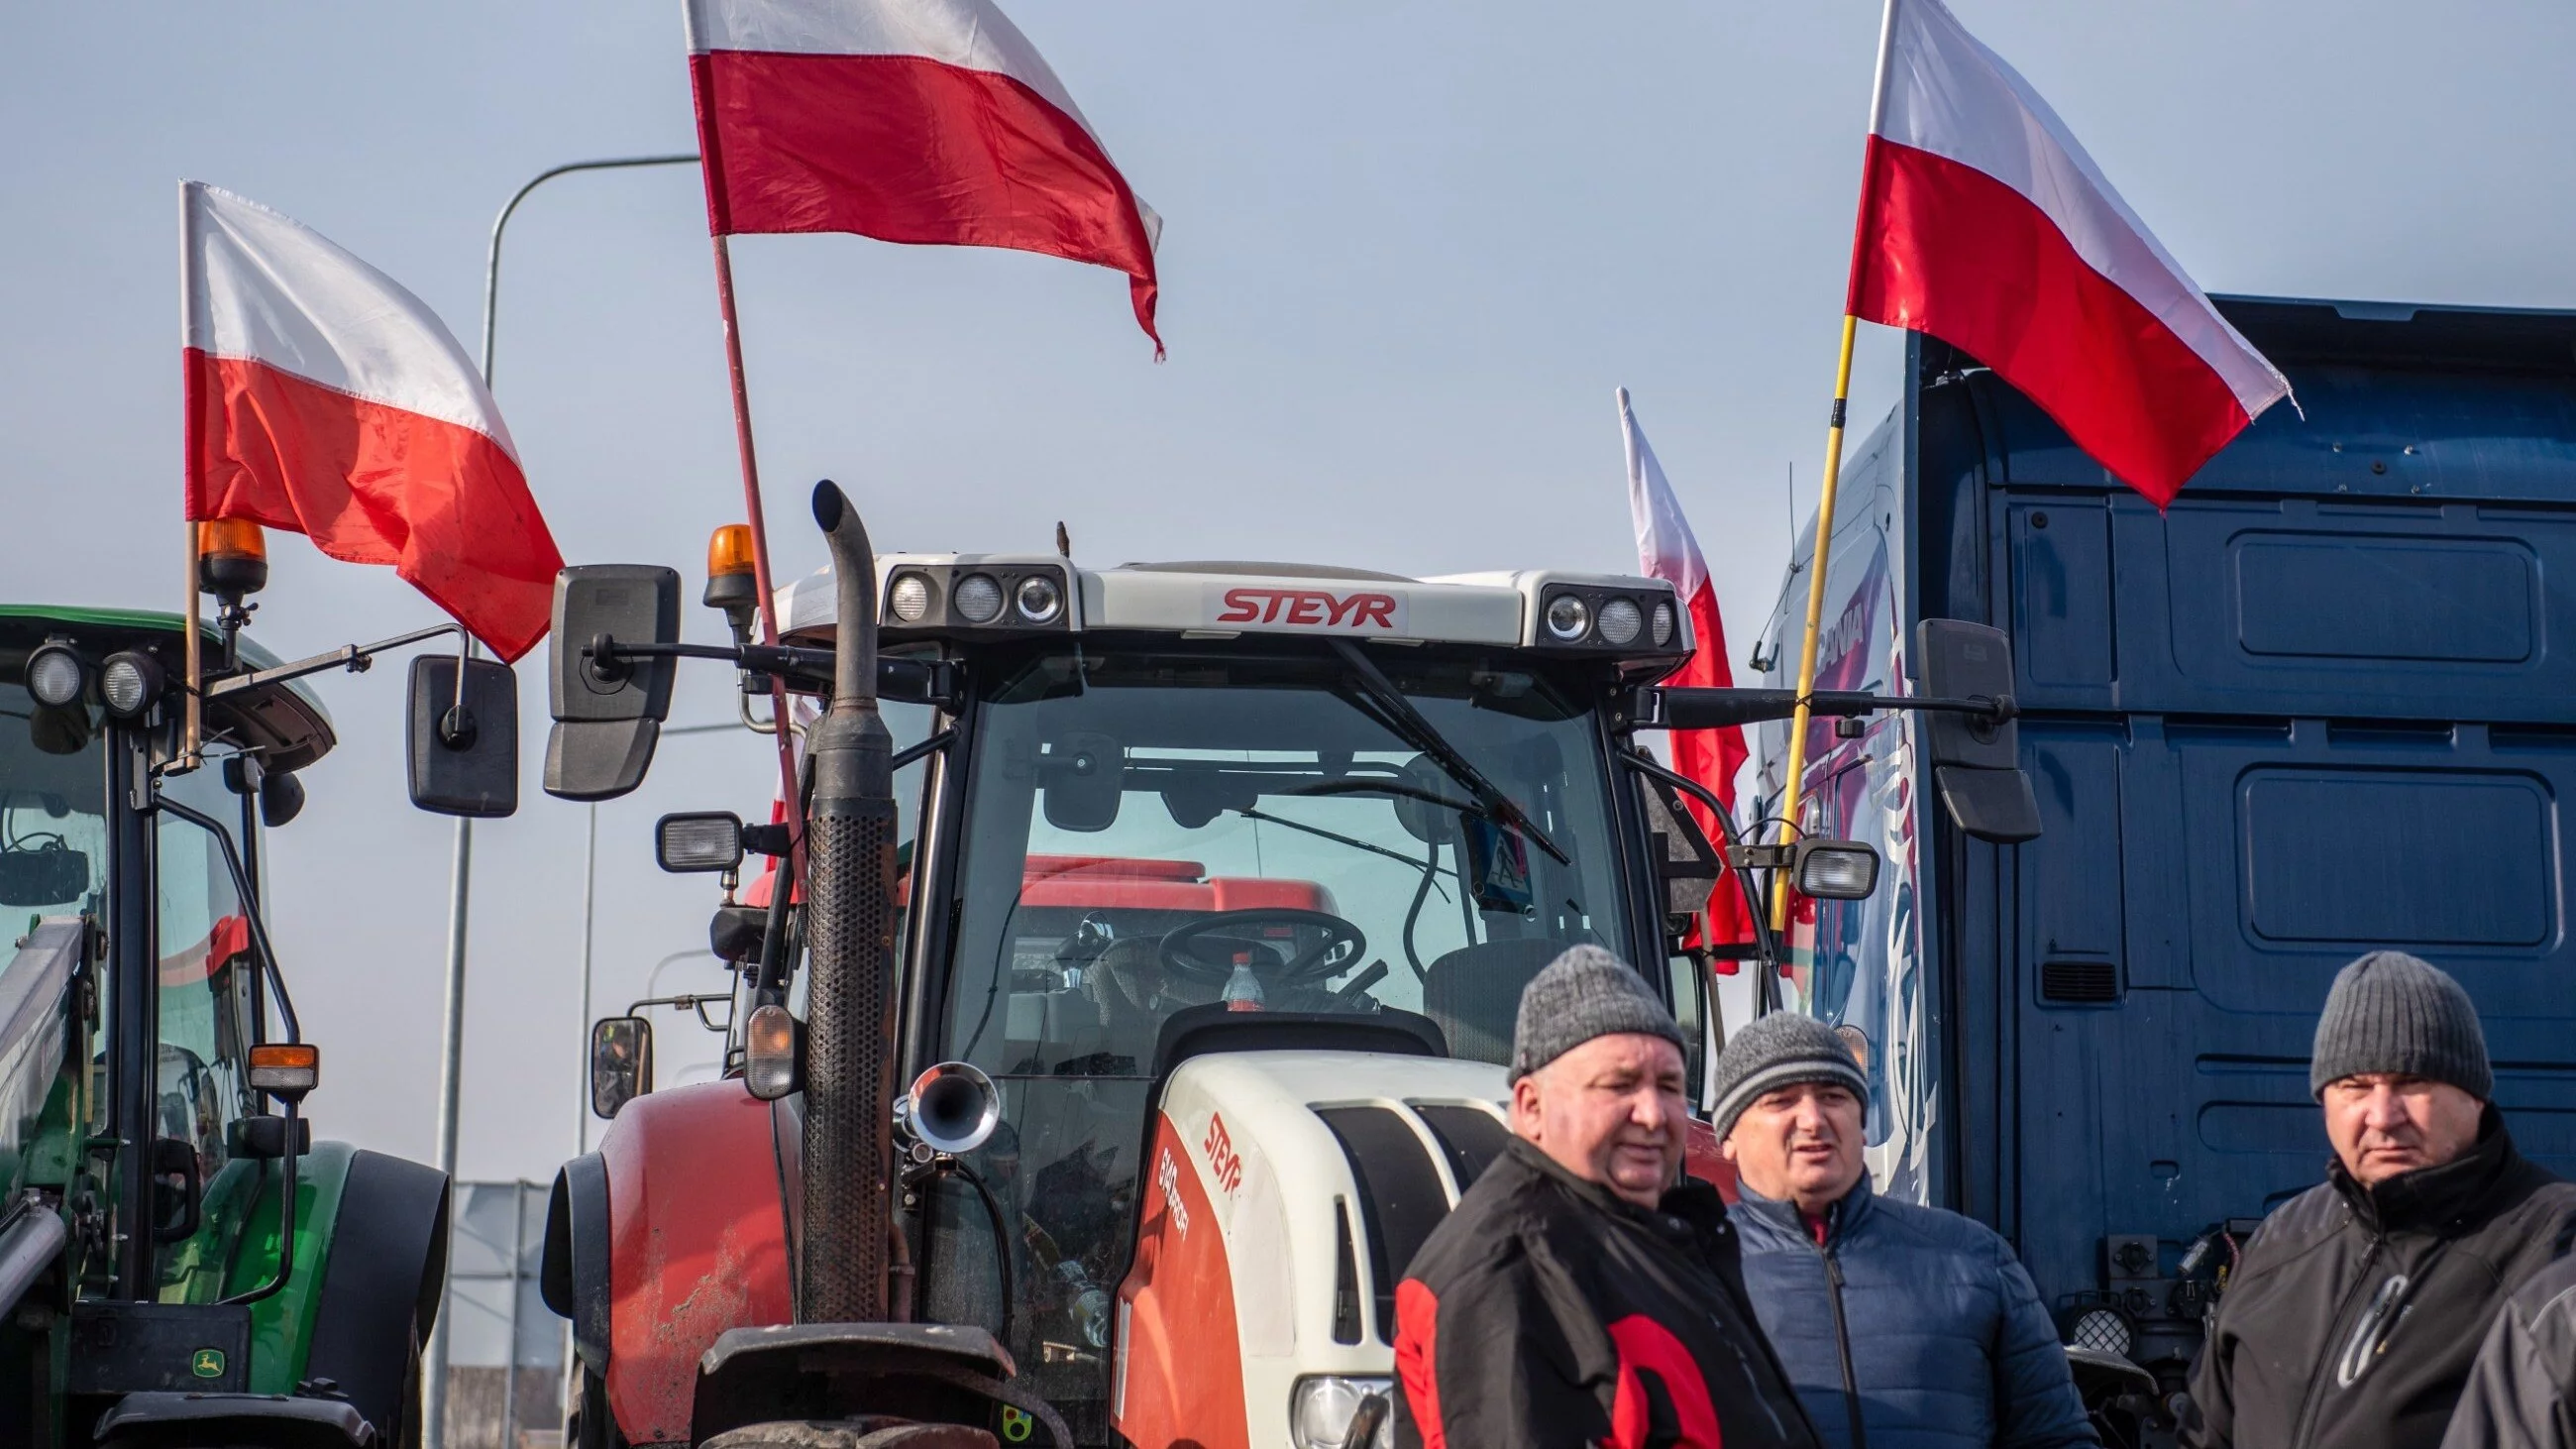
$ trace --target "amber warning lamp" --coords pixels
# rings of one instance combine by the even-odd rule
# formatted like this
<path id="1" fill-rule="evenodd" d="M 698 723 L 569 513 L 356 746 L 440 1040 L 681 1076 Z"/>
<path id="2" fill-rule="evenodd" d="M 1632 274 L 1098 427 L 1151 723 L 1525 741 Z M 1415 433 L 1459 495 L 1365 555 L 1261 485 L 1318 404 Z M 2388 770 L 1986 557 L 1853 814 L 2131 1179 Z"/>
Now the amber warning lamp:
<path id="1" fill-rule="evenodd" d="M 199 584 L 203 591 L 230 600 L 263 590 L 269 575 L 264 533 L 259 525 L 248 520 L 222 519 L 198 523 Z"/>
<path id="2" fill-rule="evenodd" d="M 248 1053 L 248 1081 L 252 1089 L 292 1102 L 298 1102 L 318 1085 L 319 1047 L 303 1043 L 269 1043 L 252 1046 Z"/>
<path id="3" fill-rule="evenodd" d="M 706 606 L 723 610 L 739 641 L 748 638 L 758 601 L 751 529 L 745 524 L 729 524 L 718 527 L 710 537 L 708 549 L 708 578 L 702 601 Z"/>

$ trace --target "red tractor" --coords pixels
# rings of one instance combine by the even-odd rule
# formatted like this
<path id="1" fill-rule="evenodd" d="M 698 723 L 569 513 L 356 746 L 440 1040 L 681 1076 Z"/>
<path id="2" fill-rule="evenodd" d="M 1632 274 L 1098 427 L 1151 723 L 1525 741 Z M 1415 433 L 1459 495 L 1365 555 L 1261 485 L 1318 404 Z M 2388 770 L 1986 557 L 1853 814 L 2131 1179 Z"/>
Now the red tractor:
<path id="1" fill-rule="evenodd" d="M 680 644 L 678 574 L 646 566 L 575 567 L 559 581 L 547 789 L 575 800 L 613 797 L 643 778 L 679 657 L 715 657 L 742 669 L 747 699 L 779 680 L 830 705 L 803 733 L 803 840 L 717 812 L 665 817 L 657 842 L 665 868 L 736 872 L 751 851 L 802 882 L 718 907 L 714 944 L 738 975 L 725 1079 L 648 1093 L 649 1031 L 615 1019 L 594 1034 L 594 1086 L 614 1125 L 556 1180 L 543 1264 L 547 1301 L 572 1321 L 578 1360 L 569 1444 L 1339 1448 L 1384 1443 L 1392 1396 L 1393 1289 L 1412 1253 L 1504 1142 L 1505 1066 L 1521 987 L 1568 944 L 1597 943 L 1643 965 L 1694 1038 L 1694 1079 L 1720 1036 L 1706 961 L 1680 948 L 1726 857 L 1701 834 L 1636 732 L 1786 717 L 1787 692 L 1658 690 L 1694 644 L 1670 587 L 1648 579 L 1541 571 L 1421 580 L 1343 569 L 1214 562 L 1077 570 L 1066 556 L 872 555 L 853 508 L 827 483 L 815 497 L 834 567 L 781 593 L 782 643 L 747 644 L 749 589 L 719 576 L 709 600 L 733 609 L 734 646 Z M 1925 640 L 1922 696 L 1818 698 L 1825 714 L 1934 707 L 1976 719 L 2002 753 L 1945 763 L 1961 789 L 2028 786 L 1967 775 L 2010 759 L 2009 665 L 1993 632 L 1945 623 Z M 1783 870 L 1812 894 L 1867 893 L 1876 858 L 1853 842 L 1810 840 L 1788 849 L 1732 848 L 1734 890 Z M 1780 949 L 1764 939 L 1757 979 L 1775 981 Z"/>

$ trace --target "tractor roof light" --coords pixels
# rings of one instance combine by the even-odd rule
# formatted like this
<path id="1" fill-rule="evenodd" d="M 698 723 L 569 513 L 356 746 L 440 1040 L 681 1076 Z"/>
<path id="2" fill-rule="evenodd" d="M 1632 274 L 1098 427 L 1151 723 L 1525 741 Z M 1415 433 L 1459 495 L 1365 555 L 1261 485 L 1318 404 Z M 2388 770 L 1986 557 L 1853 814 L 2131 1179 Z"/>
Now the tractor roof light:
<path id="1" fill-rule="evenodd" d="M 1670 600 L 1655 604 L 1651 616 L 1651 636 L 1654 646 L 1659 649 L 1672 645 L 1677 625 L 1676 611 Z"/>
<path id="2" fill-rule="evenodd" d="M 918 572 L 904 572 L 894 577 L 887 593 L 887 609 L 895 621 L 908 625 L 921 623 L 928 615 L 933 604 L 934 590 L 927 576 Z"/>
<path id="3" fill-rule="evenodd" d="M 264 589 L 269 571 L 264 532 L 257 523 L 242 519 L 214 519 L 197 523 L 199 589 L 232 600 Z"/>
<path id="4" fill-rule="evenodd" d="M 957 581 L 952 591 L 952 605 L 958 616 L 968 623 L 978 625 L 992 624 L 1002 615 L 1004 604 L 1003 591 L 999 583 L 989 574 L 975 573 Z"/>
<path id="5" fill-rule="evenodd" d="M 128 650 L 112 655 L 103 663 L 100 673 L 101 694 L 111 714 L 123 720 L 139 719 L 156 704 L 163 691 L 166 676 L 158 660 L 148 653 Z"/>
<path id="6" fill-rule="evenodd" d="M 1559 594 L 1546 605 L 1544 618 L 1548 634 L 1558 642 L 1572 643 L 1581 641 L 1589 630 L 1591 623 L 1591 609 L 1580 597 L 1570 594 Z"/>
<path id="7" fill-rule="evenodd" d="M 248 1052 L 248 1082 L 253 1089 L 289 1101 L 299 1101 L 318 1085 L 319 1047 L 303 1043 L 269 1043 L 252 1046 Z"/>
<path id="8" fill-rule="evenodd" d="M 1625 597 L 1614 597 L 1604 602 L 1598 613 L 1597 625 L 1602 641 L 1615 646 L 1624 646 L 1636 640 L 1644 627 L 1644 615 L 1635 601 Z"/>
<path id="9" fill-rule="evenodd" d="M 1062 590 L 1054 578 L 1041 574 L 1032 576 L 1022 581 L 1015 592 L 1015 603 L 1018 614 L 1026 622 L 1037 624 L 1051 623 L 1061 614 L 1064 602 Z"/>
<path id="10" fill-rule="evenodd" d="M 39 705 L 58 709 L 74 705 L 81 697 L 86 683 L 87 669 L 79 654 L 67 643 L 50 639 L 30 654 L 25 667 L 24 677 L 27 690 Z"/>

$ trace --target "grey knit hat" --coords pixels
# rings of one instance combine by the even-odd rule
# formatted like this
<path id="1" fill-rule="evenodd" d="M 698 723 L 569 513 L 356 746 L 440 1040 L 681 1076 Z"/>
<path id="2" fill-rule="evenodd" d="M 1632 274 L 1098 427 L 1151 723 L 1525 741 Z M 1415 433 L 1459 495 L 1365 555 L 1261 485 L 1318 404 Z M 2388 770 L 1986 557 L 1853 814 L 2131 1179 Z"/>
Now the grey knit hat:
<path id="1" fill-rule="evenodd" d="M 2362 1073 L 2390 1073 L 2417 1076 L 2452 1085 L 2483 1101 L 2492 1097 L 2493 1078 L 2479 1016 L 2467 992 L 2449 974 L 2407 953 L 2375 950 L 2344 966 L 2333 982 L 2315 1034 L 2310 1072 L 2312 1095 L 2319 1098 L 2331 1082 Z"/>
<path id="2" fill-rule="evenodd" d="M 1869 1097 L 1868 1081 L 1847 1041 L 1832 1026 L 1813 1017 L 1786 1011 L 1775 1011 L 1752 1022 L 1730 1036 L 1712 1071 L 1716 1102 L 1710 1119 L 1718 1139 L 1726 1138 L 1739 1116 L 1758 1098 L 1769 1092 L 1808 1083 L 1830 1083 L 1848 1088 L 1865 1106 Z"/>
<path id="3" fill-rule="evenodd" d="M 1685 1039 L 1678 1023 L 1639 974 L 1608 951 L 1596 946 L 1576 945 L 1560 954 L 1527 984 L 1518 1006 L 1510 1076 L 1514 1083 L 1576 1047 L 1606 1034 L 1637 1033 L 1658 1036 L 1687 1051 Z"/>

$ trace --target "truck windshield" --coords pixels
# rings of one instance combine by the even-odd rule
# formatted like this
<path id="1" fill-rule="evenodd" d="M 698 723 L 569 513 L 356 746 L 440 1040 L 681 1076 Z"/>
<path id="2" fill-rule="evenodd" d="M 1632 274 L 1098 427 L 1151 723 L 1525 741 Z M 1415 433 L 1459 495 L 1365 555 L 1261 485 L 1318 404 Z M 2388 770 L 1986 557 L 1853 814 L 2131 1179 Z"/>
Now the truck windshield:
<path id="1" fill-rule="evenodd" d="M 1478 803 L 1453 770 L 1424 755 L 1353 682 L 1346 662 L 1323 652 L 1092 652 L 1048 654 L 987 675 L 968 793 L 953 964 L 946 986 L 941 1051 L 986 1069 L 1003 1089 L 1005 1126 L 975 1161 L 1013 1226 L 1013 1353 L 1087 1443 L 1106 1441 L 1108 1296 L 1125 1270 L 1157 1034 L 1174 1012 L 1217 1004 L 1272 1011 L 1421 1013 L 1440 1029 L 1452 1056 L 1505 1063 L 1522 985 L 1564 946 L 1586 941 L 1626 952 L 1626 903 L 1603 843 L 1612 839 L 1608 770 L 1591 700 L 1519 656 L 1425 649 L 1372 656 L 1425 720 L 1567 857 L 1560 861 Z M 960 1188 L 935 1203 L 931 1317 L 1000 1325 L 999 1282 L 981 1206 Z"/>

